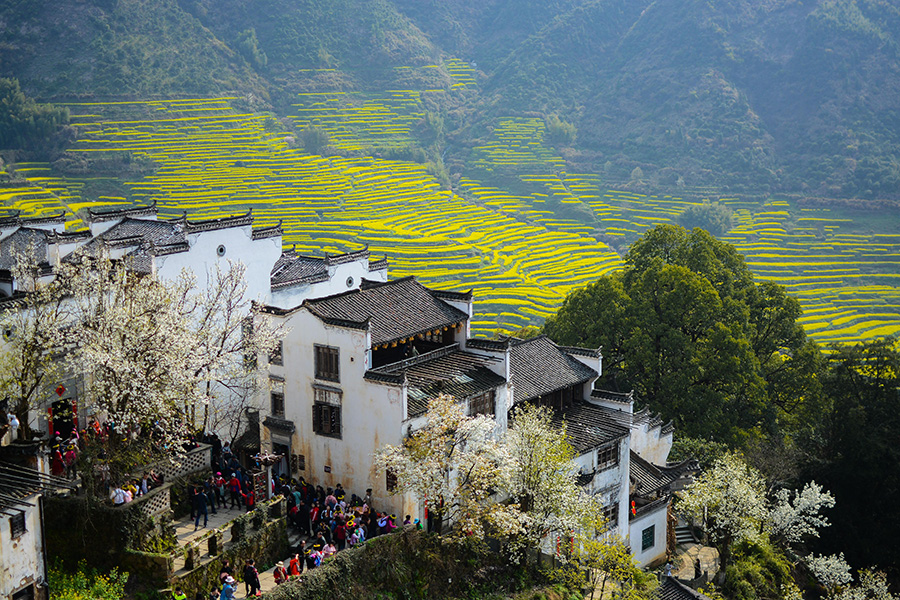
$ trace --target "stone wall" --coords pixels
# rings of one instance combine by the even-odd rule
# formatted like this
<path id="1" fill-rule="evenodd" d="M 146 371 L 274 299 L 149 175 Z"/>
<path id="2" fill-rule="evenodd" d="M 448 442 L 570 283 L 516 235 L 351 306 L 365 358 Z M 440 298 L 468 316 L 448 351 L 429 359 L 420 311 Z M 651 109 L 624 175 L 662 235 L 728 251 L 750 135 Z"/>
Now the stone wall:
<path id="1" fill-rule="evenodd" d="M 242 566 L 248 558 L 256 559 L 257 568 L 261 571 L 285 557 L 289 551 L 286 519 L 282 518 L 261 523 L 259 529 L 252 529 L 253 520 L 251 512 L 248 519 L 231 532 L 237 537 L 230 546 L 217 556 L 186 573 L 173 577 L 170 582 L 170 589 L 179 585 L 189 598 L 199 592 L 208 598 L 208 592 L 218 585 L 218 579 L 224 559 L 228 559 L 235 568 L 235 575 L 240 581 Z"/>
<path id="2" fill-rule="evenodd" d="M 142 470 L 147 471 L 153 469 L 164 476 L 164 481 L 168 482 L 173 479 L 183 477 L 201 471 L 209 471 L 211 466 L 211 446 L 207 444 L 200 444 L 198 448 L 188 451 L 177 464 L 173 464 L 171 461 L 167 460 L 160 461 L 147 466 Z"/>

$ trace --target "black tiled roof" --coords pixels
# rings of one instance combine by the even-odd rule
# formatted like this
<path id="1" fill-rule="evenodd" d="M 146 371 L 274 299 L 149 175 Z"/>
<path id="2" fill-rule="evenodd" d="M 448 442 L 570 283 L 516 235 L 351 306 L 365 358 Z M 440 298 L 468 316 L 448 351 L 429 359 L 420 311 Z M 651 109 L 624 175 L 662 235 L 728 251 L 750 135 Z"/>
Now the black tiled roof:
<path id="1" fill-rule="evenodd" d="M 630 471 L 630 476 L 637 486 L 635 492 L 641 495 L 647 495 L 667 488 L 674 482 L 686 474 L 699 471 L 699 463 L 692 458 L 674 465 L 663 466 L 653 465 L 631 450 Z"/>
<path id="2" fill-rule="evenodd" d="M 496 352 L 502 352 L 509 348 L 513 340 L 513 338 L 506 337 L 499 340 L 486 339 L 482 338 L 471 338 L 466 341 L 467 347 Z"/>
<path id="3" fill-rule="evenodd" d="M 292 251 L 285 251 L 279 258 L 272 269 L 270 278 L 272 290 L 298 283 L 323 281 L 328 279 L 328 267 L 324 258 L 315 257 L 298 254 Z"/>
<path id="4" fill-rule="evenodd" d="M 71 490 L 77 487 L 73 481 L 44 474 L 33 469 L 5 462 L 0 462 L 0 509 L 17 509 L 23 506 L 33 505 L 27 501 L 29 496 L 40 493 L 47 493 L 67 489 Z"/>
<path id="5" fill-rule="evenodd" d="M 155 200 L 150 206 L 130 206 L 123 208 L 117 208 L 98 211 L 88 208 L 88 220 L 94 222 L 100 222 L 104 221 L 131 217 L 146 216 L 155 216 L 157 212 Z"/>
<path id="6" fill-rule="evenodd" d="M 630 404 L 633 400 L 633 391 L 626 393 L 612 391 L 599 389 L 593 389 L 591 395 L 592 397 L 611 402 L 615 402 L 623 404 Z"/>
<path id="7" fill-rule="evenodd" d="M 498 359 L 487 358 L 459 350 L 459 344 L 454 344 L 416 357 L 380 367 L 369 371 L 366 376 L 405 376 L 408 383 L 408 417 L 418 416 L 426 411 L 429 400 L 443 393 L 460 400 L 492 390 L 505 383 L 505 379 L 489 369 L 488 365 L 495 363 Z"/>
<path id="8" fill-rule="evenodd" d="M 15 263 L 15 254 L 20 253 L 40 263 L 47 263 L 47 238 L 48 232 L 38 229 L 22 227 L 0 241 L 0 269 L 11 270 Z"/>
<path id="9" fill-rule="evenodd" d="M 610 442 L 620 439 L 629 435 L 631 431 L 618 420 L 611 410 L 586 402 L 578 402 L 564 410 L 553 412 L 553 425 L 560 426 L 565 421 L 569 441 L 577 453 L 581 454 Z"/>
<path id="10" fill-rule="evenodd" d="M 513 342 L 510 352 L 510 369 L 512 382 L 514 386 L 514 402 L 526 401 L 578 384 L 584 383 L 599 376 L 597 372 L 574 358 L 557 346 L 546 335 L 527 340 L 517 340 Z"/>
<path id="11" fill-rule="evenodd" d="M 364 282 L 364 288 L 320 299 L 306 300 L 303 305 L 314 314 L 323 319 L 336 319 L 353 322 L 364 322 L 370 320 L 371 343 L 375 346 L 412 337 L 418 334 L 455 325 L 468 319 L 468 315 L 436 297 L 431 291 L 420 284 L 412 276 L 384 283 Z"/>
<path id="12" fill-rule="evenodd" d="M 675 578 L 670 576 L 663 576 L 655 592 L 656 600 L 710 600 L 709 597 L 693 589 L 682 583 Z"/>
<path id="13" fill-rule="evenodd" d="M 156 246 L 171 246 L 183 249 L 181 245 L 186 243 L 183 224 L 178 221 L 160 221 L 127 217 L 81 246 L 79 252 L 94 256 L 98 247 L 103 243 L 113 245 L 133 245 L 150 244 Z M 74 260 L 74 253 L 67 256 L 65 260 L 70 261 Z"/>

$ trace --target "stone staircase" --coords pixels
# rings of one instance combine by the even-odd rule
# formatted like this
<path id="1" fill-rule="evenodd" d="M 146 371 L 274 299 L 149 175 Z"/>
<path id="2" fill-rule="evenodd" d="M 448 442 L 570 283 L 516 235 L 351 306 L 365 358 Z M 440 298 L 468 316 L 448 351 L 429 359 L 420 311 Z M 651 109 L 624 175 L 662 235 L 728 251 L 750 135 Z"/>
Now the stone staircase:
<path id="1" fill-rule="evenodd" d="M 680 524 L 675 527 L 676 541 L 677 545 L 696 543 L 698 543 L 691 529 L 688 525 Z"/>

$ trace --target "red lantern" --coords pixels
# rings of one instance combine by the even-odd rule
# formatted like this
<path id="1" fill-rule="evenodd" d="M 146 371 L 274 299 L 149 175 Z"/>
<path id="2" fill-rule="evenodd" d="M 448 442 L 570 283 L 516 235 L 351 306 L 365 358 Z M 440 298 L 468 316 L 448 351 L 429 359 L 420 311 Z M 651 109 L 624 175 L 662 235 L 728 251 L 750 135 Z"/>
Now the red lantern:
<path id="1" fill-rule="evenodd" d="M 631 512 L 633 516 L 636 516 L 636 505 L 634 500 L 632 500 L 631 503 Z"/>

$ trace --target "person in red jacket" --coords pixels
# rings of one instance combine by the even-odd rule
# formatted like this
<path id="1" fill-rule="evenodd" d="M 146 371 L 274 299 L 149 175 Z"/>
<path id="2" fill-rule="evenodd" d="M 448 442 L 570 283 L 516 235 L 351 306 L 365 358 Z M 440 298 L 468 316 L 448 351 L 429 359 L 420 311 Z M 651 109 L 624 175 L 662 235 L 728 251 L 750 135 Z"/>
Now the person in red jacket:
<path id="1" fill-rule="evenodd" d="M 236 473 L 232 473 L 231 477 L 228 484 L 231 498 L 231 508 L 233 509 L 237 505 L 238 509 L 242 506 L 241 497 L 241 487 L 240 480 L 237 478 Z"/>
<path id="2" fill-rule="evenodd" d="M 247 493 L 242 496 L 246 505 L 247 512 L 253 511 L 255 504 L 254 492 L 251 488 Z"/>

